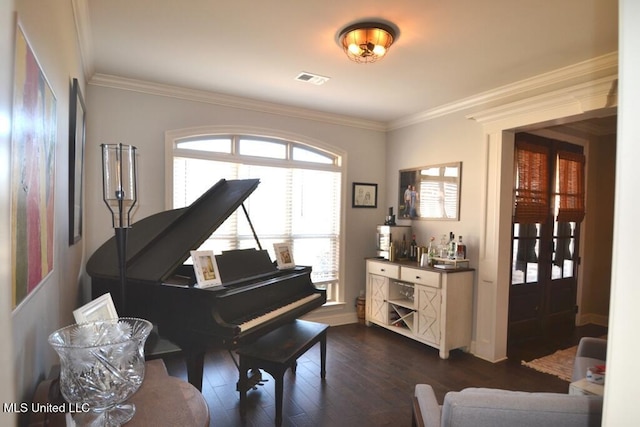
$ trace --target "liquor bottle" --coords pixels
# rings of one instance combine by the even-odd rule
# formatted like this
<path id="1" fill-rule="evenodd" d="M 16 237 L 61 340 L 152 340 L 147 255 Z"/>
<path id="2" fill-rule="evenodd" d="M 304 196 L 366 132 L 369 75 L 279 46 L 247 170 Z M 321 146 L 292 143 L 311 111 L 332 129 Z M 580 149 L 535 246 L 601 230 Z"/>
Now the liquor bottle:
<path id="1" fill-rule="evenodd" d="M 410 246 L 409 259 L 413 261 L 416 261 L 417 259 L 417 243 L 415 237 L 415 233 L 412 237 L 412 242 L 411 240 Z"/>
<path id="2" fill-rule="evenodd" d="M 463 243 L 462 236 L 458 236 L 458 242 L 456 248 L 456 259 L 460 260 L 465 259 L 466 259 L 467 254 L 466 249 L 466 245 Z"/>
<path id="3" fill-rule="evenodd" d="M 432 268 L 435 264 L 435 262 L 436 252 L 434 243 L 435 237 L 431 237 L 428 249 L 428 266 Z"/>
<path id="4" fill-rule="evenodd" d="M 448 258 L 450 259 L 454 259 L 456 255 L 456 247 L 455 236 L 453 232 L 450 232 L 449 238 L 450 236 L 448 247 Z"/>
<path id="5" fill-rule="evenodd" d="M 439 247 L 439 257 L 442 258 L 446 258 L 448 257 L 448 253 L 449 241 L 446 234 L 441 235 L 441 239 Z"/>
<path id="6" fill-rule="evenodd" d="M 403 237 L 401 246 L 400 250 L 400 254 L 399 258 L 407 259 L 407 247 L 405 235 L 403 233 Z"/>

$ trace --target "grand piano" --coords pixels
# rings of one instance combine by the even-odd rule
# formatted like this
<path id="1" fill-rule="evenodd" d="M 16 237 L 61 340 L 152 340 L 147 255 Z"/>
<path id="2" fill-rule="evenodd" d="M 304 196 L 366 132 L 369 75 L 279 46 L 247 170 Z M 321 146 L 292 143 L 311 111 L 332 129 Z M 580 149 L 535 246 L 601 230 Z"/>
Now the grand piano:
<path id="1" fill-rule="evenodd" d="M 222 179 L 188 207 L 160 212 L 139 221 L 129 230 L 127 238 L 125 300 L 122 299 L 117 247 L 115 237 L 105 242 L 88 260 L 86 269 L 91 279 L 93 299 L 110 292 L 119 315 L 145 318 L 158 326 L 158 335 L 173 342 L 181 348 L 186 359 L 189 382 L 201 390 L 202 383 L 204 354 L 211 347 L 232 349 L 255 340 L 266 333 L 323 305 L 326 301 L 326 292 L 315 287 L 310 279 L 311 268 L 300 266 L 285 270 L 277 269 L 266 251 L 262 249 L 255 233 L 258 249 L 228 251 L 216 256 L 222 287 L 195 288 L 196 281 L 193 266 L 184 264 L 192 250 L 196 250 L 226 219 L 240 207 L 247 213 L 243 203 L 260 183 L 258 179 L 232 180 Z"/>

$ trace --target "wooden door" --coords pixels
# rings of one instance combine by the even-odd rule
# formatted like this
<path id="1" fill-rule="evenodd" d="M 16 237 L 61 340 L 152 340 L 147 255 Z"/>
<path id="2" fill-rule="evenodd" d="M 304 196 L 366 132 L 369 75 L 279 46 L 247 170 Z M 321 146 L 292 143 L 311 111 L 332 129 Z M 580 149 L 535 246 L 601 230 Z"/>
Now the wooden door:
<path id="1" fill-rule="evenodd" d="M 547 194 L 549 211 L 545 218 L 536 222 L 512 222 L 512 254 L 511 283 L 509 303 L 509 340 L 522 340 L 531 338 L 567 336 L 573 332 L 575 325 L 579 241 L 580 223 L 573 221 L 559 222 L 557 214 L 557 172 L 557 150 L 571 150 L 582 153 L 582 147 L 544 138 L 523 134 L 517 134 L 516 142 L 524 135 L 529 143 L 533 142 L 544 145 L 549 149 L 548 182 L 552 183 Z"/>

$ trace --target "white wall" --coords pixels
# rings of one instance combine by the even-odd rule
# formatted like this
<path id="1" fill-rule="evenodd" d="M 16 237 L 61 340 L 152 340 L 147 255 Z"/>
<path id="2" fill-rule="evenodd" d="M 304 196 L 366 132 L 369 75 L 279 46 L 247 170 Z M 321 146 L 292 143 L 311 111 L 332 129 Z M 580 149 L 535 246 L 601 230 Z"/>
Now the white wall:
<path id="1" fill-rule="evenodd" d="M 81 243 L 69 248 L 67 233 L 68 178 L 67 173 L 70 80 L 75 76 L 84 84 L 78 51 L 71 0 L 60 0 L 41 2 L 15 0 L 1 3 L 0 11 L 2 35 L 0 39 L 0 135 L 0 182 L 2 186 L 0 249 L 2 256 L 0 271 L 0 339 L 3 343 L 0 352 L 0 401 L 5 402 L 30 402 L 37 383 L 47 375 L 52 364 L 58 363 L 58 358 L 47 342 L 48 335 L 56 329 L 72 321 L 72 311 L 78 304 L 78 282 L 81 270 L 83 248 Z M 56 97 L 57 105 L 57 125 L 55 195 L 54 269 L 52 274 L 13 313 L 11 307 L 11 287 L 10 178 L 10 138 L 3 120 L 9 117 L 12 108 L 15 19 L 15 12 Z M 1 425 L 12 425 L 11 421 L 4 422 L 4 417 L 12 418 L 10 414 L 1 413 Z M 8 328 L 12 329 L 12 339 L 5 334 Z"/>
<path id="2" fill-rule="evenodd" d="M 387 199 L 393 202 L 395 213 L 398 208 L 399 170 L 423 166 L 454 162 L 462 162 L 461 188 L 461 208 L 459 221 L 421 220 L 412 221 L 400 220 L 401 224 L 411 225 L 419 245 L 427 246 L 431 236 L 436 237 L 436 242 L 440 242 L 440 236 L 452 232 L 457 236 L 462 235 L 467 247 L 468 256 L 472 261 L 471 265 L 477 265 L 479 237 L 478 231 L 481 218 L 479 209 L 475 209 L 481 202 L 484 167 L 483 166 L 484 150 L 482 126 L 475 122 L 467 119 L 460 113 L 437 118 L 423 123 L 394 130 L 388 133 L 386 173 L 387 173 Z"/>
<path id="3" fill-rule="evenodd" d="M 13 1 L 1 1 L 0 6 L 0 149 L 0 206 L 0 334 L 0 342 L 4 343 L 0 348 L 0 402 L 15 402 L 15 393 L 13 369 L 13 348 L 11 330 L 11 302 L 12 294 L 11 289 L 10 248 L 9 205 L 10 167 L 10 121 L 12 105 L 13 47 L 14 28 Z M 0 412 L 0 425 L 13 426 L 15 418 L 13 414 Z"/>
<path id="4" fill-rule="evenodd" d="M 640 193 L 637 188 L 637 173 L 640 154 L 640 81 L 637 77 L 640 73 L 640 28 L 637 24 L 640 20 L 640 3 L 635 0 L 620 0 L 620 71 L 620 92 L 618 114 L 618 147 L 616 159 L 616 175 L 615 218 L 612 273 L 612 278 L 607 367 L 607 378 L 605 384 L 605 409 L 603 425 L 612 427 L 637 425 L 640 414 L 638 406 L 637 384 L 640 380 L 640 371 L 637 364 L 640 351 L 640 342 L 637 338 L 640 325 L 640 311 L 638 307 L 640 296 L 637 274 L 638 268 L 630 259 L 629 254 L 635 254 L 640 236 L 640 224 L 637 219 L 640 208 Z"/>
<path id="5" fill-rule="evenodd" d="M 87 92 L 88 127 L 86 157 L 87 172 L 86 191 L 86 215 L 87 257 L 107 239 L 114 235 L 109 214 L 102 200 L 99 144 L 105 143 L 120 143 L 136 145 L 139 156 L 139 207 L 134 216 L 134 222 L 156 212 L 165 210 L 165 172 L 165 159 L 164 155 L 165 131 L 204 126 L 224 126 L 262 128 L 297 135 L 339 148 L 347 153 L 344 180 L 345 221 L 341 230 L 344 243 L 343 284 L 346 288 L 345 304 L 337 307 L 320 309 L 325 320 L 334 324 L 356 321 L 355 299 L 365 287 L 364 258 L 375 255 L 374 239 L 375 225 L 383 221 L 385 213 L 383 197 L 385 193 L 384 167 L 385 163 L 385 132 L 252 110 L 226 107 L 207 102 L 200 102 L 89 84 Z M 351 185 L 353 181 L 378 183 L 381 196 L 377 209 L 351 209 Z"/>

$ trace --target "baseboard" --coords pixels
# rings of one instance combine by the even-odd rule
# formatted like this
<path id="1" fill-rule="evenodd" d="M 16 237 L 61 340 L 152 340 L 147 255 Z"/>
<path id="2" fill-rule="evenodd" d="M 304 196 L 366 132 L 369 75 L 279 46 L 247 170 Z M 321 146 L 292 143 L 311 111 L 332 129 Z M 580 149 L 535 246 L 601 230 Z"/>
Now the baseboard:
<path id="1" fill-rule="evenodd" d="M 316 313 L 312 312 L 302 317 L 302 319 L 317 322 L 323 323 L 327 324 L 331 326 L 336 326 L 348 324 L 357 323 L 358 321 L 357 315 L 355 312 L 351 313 L 336 314 L 324 313 Z"/>
<path id="2" fill-rule="evenodd" d="M 609 320 L 608 316 L 591 313 L 581 314 L 576 317 L 576 326 L 583 326 L 589 324 L 594 324 L 599 326 L 608 327 Z"/>

